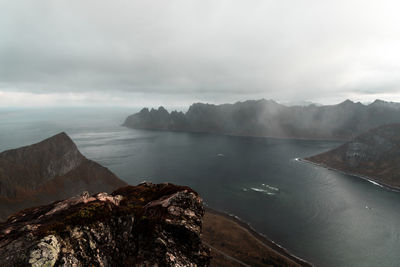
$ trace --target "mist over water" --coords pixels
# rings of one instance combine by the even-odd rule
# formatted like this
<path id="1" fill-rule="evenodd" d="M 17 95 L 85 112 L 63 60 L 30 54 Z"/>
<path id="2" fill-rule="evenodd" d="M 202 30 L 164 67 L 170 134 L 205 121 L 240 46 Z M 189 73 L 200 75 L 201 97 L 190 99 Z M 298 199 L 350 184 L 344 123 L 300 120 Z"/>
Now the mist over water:
<path id="1" fill-rule="evenodd" d="M 95 110 L 91 109 L 38 109 L 34 110 L 0 110 L 0 151 L 37 142 L 61 131 L 67 132 L 84 155 L 111 169 L 117 176 L 134 185 L 144 180 L 155 182 L 171 182 L 190 186 L 199 192 L 210 207 L 236 215 L 248 222 L 258 231 L 263 233 L 295 254 L 321 266 L 397 266 L 400 261 L 400 213 L 400 193 L 389 191 L 357 178 L 296 161 L 295 159 L 326 151 L 341 143 L 333 141 L 314 141 L 220 136 L 216 135 L 133 130 L 120 126 L 127 115 L 135 111 L 124 109 Z"/>

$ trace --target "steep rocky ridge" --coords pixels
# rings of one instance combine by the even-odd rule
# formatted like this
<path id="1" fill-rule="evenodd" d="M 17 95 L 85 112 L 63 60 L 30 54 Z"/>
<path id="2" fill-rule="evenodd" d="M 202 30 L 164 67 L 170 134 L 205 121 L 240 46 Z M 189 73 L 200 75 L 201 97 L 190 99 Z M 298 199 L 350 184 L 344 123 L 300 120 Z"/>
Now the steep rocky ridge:
<path id="1" fill-rule="evenodd" d="M 305 160 L 327 167 L 364 177 L 394 188 L 400 189 L 400 124 L 389 124 L 373 129 L 359 136 L 335 149 L 328 151 L 324 153 L 307 158 Z"/>
<path id="2" fill-rule="evenodd" d="M 127 186 L 114 191 L 110 196 L 106 193 L 101 193 L 91 196 L 87 193 L 66 200 L 55 202 L 49 205 L 26 209 L 13 215 L 5 222 L 0 224 L 0 266 L 208 266 L 210 261 L 210 250 L 202 245 L 200 236 L 204 211 L 202 201 L 198 194 L 190 188 L 166 183 L 157 185 L 149 183 L 145 183 L 137 186 Z"/>
<path id="3" fill-rule="evenodd" d="M 18 210 L 35 205 L 43 204 L 75 195 L 83 191 L 88 191 L 92 193 L 102 191 L 109 192 L 126 184 L 106 168 L 84 157 L 70 138 L 64 133 L 60 133 L 41 142 L 28 146 L 5 151 L 0 154 L 0 219 L 4 219 L 7 215 Z"/>
<path id="4" fill-rule="evenodd" d="M 378 100 L 368 106 L 348 100 L 336 105 L 320 106 L 315 105 L 287 107 L 271 100 L 262 100 L 238 102 L 234 104 L 215 105 L 198 103 L 193 104 L 186 113 L 174 111 L 170 113 L 162 107 L 150 110 L 146 108 L 126 118 L 124 125 L 130 128 L 214 133 L 234 135 L 253 136 L 262 136 L 292 138 L 331 139 L 350 139 L 366 130 L 388 123 L 400 123 L 400 108 L 397 108 L 400 104 Z"/>

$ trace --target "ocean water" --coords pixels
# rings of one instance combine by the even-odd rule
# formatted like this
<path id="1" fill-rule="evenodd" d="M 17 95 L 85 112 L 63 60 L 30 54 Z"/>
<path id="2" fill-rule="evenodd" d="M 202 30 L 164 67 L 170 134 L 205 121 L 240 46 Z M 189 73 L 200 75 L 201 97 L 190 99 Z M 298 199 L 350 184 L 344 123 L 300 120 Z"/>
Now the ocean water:
<path id="1" fill-rule="evenodd" d="M 68 133 L 84 155 L 109 168 L 121 178 L 133 185 L 143 181 L 166 182 L 189 185 L 199 192 L 210 207 L 236 215 L 259 231 L 297 255 L 319 266 L 400 266 L 400 193 L 390 191 L 358 178 L 297 161 L 295 159 L 326 151 L 341 143 L 333 141 L 313 141 L 264 138 L 233 137 L 217 135 L 135 130 L 120 126 L 126 116 L 136 111 L 131 109 L 81 109 L 0 109 L 0 151 L 34 143 L 62 131 Z"/>

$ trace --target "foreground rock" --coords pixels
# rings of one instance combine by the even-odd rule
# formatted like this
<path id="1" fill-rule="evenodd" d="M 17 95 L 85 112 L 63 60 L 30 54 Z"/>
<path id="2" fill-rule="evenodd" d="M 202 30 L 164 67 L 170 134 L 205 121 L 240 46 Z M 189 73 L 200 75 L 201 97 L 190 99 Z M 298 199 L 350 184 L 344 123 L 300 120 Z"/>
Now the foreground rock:
<path id="1" fill-rule="evenodd" d="M 103 193 L 91 196 L 88 193 L 62 201 L 55 202 L 49 205 L 28 209 L 14 214 L 5 222 L 0 224 L 0 266 L 208 266 L 210 261 L 210 250 L 202 245 L 200 236 L 204 211 L 201 199 L 198 194 L 188 187 L 178 186 L 166 183 L 158 185 L 147 183 L 136 186 L 126 186 L 115 191 L 110 195 Z"/>
<path id="2" fill-rule="evenodd" d="M 0 220 L 5 218 L 10 214 L 19 210 L 36 205 L 41 205 L 76 195 L 84 191 L 88 191 L 92 193 L 105 191 L 110 192 L 126 184 L 106 168 L 88 159 L 81 154 L 72 140 L 64 133 L 60 133 L 41 142 L 32 145 L 5 151 L 0 154 Z"/>
<path id="3" fill-rule="evenodd" d="M 322 166 L 342 171 L 369 179 L 392 188 L 400 189 L 400 124 L 392 124 L 383 126 L 369 131 L 359 136 L 339 147 L 333 150 L 314 156 L 304 159 Z"/>

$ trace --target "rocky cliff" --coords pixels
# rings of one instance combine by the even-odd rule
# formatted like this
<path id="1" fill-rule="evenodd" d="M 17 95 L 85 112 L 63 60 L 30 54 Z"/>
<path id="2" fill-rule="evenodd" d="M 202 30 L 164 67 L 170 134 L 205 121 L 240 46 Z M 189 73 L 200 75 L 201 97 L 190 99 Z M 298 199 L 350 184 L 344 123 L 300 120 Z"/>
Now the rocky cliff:
<path id="1" fill-rule="evenodd" d="M 41 142 L 28 146 L 5 151 L 0 154 L 0 219 L 4 219 L 8 215 L 18 210 L 34 205 L 38 205 L 73 196 L 83 191 L 88 191 L 92 193 L 102 191 L 109 192 L 126 184 L 106 168 L 84 157 L 70 138 L 64 133 L 60 133 Z"/>
<path id="2" fill-rule="evenodd" d="M 79 196 L 56 202 L 49 205 L 26 209 L 13 215 L 5 222 L 0 224 L 0 266 L 208 266 L 210 261 L 210 250 L 202 245 L 200 236 L 204 211 L 201 199 L 197 193 L 190 188 L 166 183 L 158 184 L 145 183 L 137 186 L 126 186 L 115 191 L 111 194 L 101 193 L 90 196 L 87 192 Z"/>
<path id="3" fill-rule="evenodd" d="M 199 132 L 218 133 L 222 134 L 252 136 L 263 136 L 293 138 L 334 139 L 350 139 L 366 130 L 388 123 L 400 123 L 400 104 L 378 100 L 368 105 L 357 103 L 347 100 L 337 105 L 319 106 L 314 105 L 304 106 L 294 106 L 290 107 L 279 104 L 273 100 L 263 100 L 239 102 L 232 104 L 215 105 L 198 103 L 192 105 L 186 113 L 174 111 L 170 113 L 162 107 L 150 110 L 145 108 L 138 113 L 128 116 L 123 125 L 131 128 Z"/>
<path id="4" fill-rule="evenodd" d="M 382 184 L 399 189 L 400 189 L 400 124 L 392 124 L 376 128 L 358 136 L 351 141 L 346 143 L 339 147 L 330 151 L 304 159 L 306 160 L 327 167 L 368 178 Z"/>

